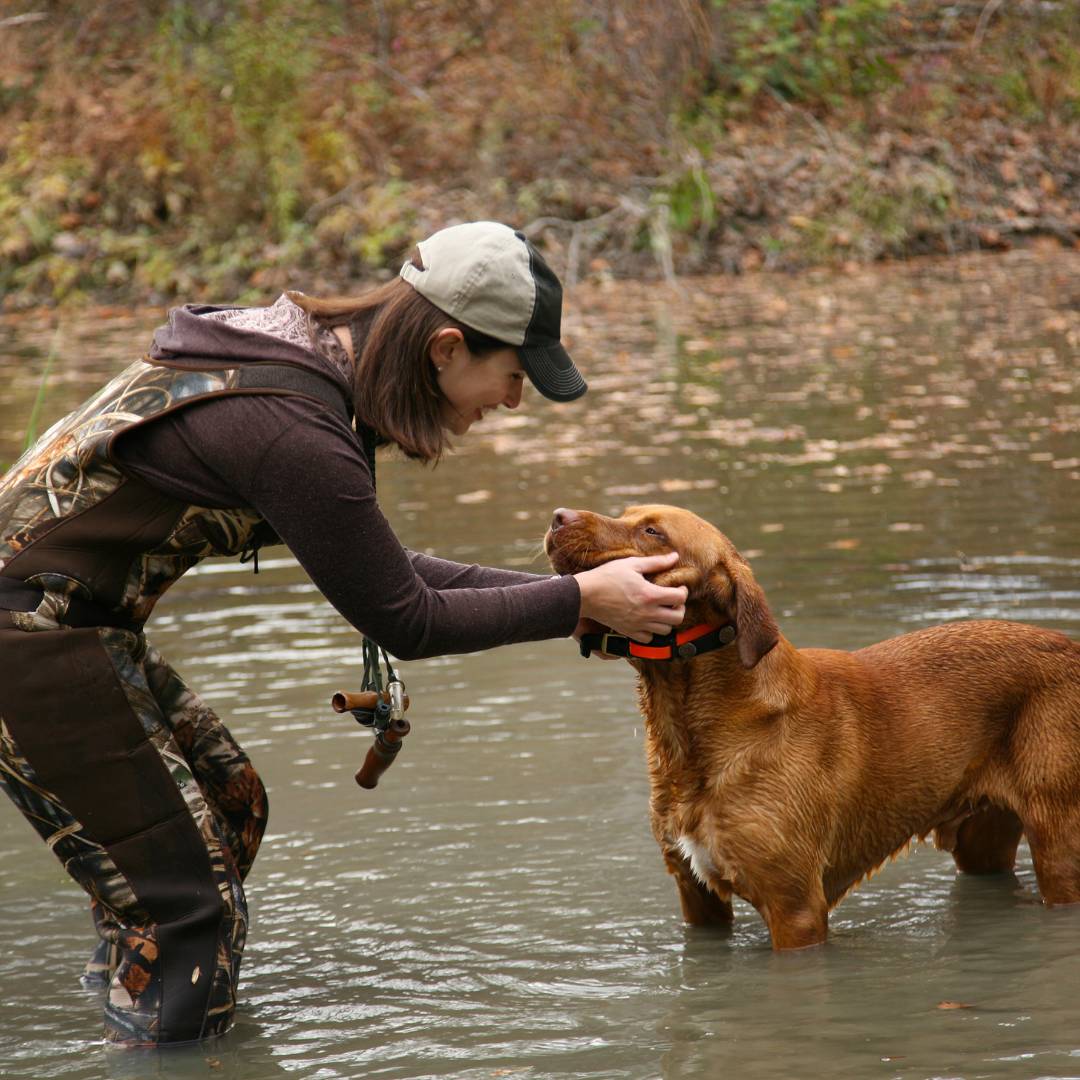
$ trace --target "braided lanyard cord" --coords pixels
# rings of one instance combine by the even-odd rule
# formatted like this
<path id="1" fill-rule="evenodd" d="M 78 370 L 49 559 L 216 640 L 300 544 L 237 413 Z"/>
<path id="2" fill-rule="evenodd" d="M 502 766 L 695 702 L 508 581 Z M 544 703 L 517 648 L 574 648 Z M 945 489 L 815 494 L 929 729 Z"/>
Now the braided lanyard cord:
<path id="1" fill-rule="evenodd" d="M 391 664 L 388 654 L 366 635 L 362 634 L 362 644 L 364 667 L 363 691 L 375 691 L 378 696 L 377 700 L 382 702 L 383 684 L 379 656 L 380 651 L 387 668 L 387 683 L 401 682 Z M 356 428 L 368 462 L 373 492 L 377 492 L 376 477 L 376 432 L 357 417 Z M 350 322 L 349 327 L 353 349 L 354 363 L 358 361 L 360 354 L 360 345 L 359 336 L 355 322 Z"/>
<path id="2" fill-rule="evenodd" d="M 364 677 L 362 685 L 362 691 L 375 691 L 381 700 L 383 689 L 382 675 L 379 660 L 380 651 L 387 668 L 387 684 L 400 681 L 391 664 L 388 654 L 366 635 L 362 635 L 362 644 L 364 663 Z"/>

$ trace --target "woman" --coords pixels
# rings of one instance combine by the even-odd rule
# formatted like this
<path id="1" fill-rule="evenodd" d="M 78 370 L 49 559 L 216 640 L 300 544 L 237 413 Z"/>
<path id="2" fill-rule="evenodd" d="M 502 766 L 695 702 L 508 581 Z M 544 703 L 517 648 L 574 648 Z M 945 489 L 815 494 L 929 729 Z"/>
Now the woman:
<path id="1" fill-rule="evenodd" d="M 539 576 L 447 562 L 403 550 L 378 507 L 373 480 L 373 447 L 395 443 L 408 457 L 433 461 L 488 410 L 518 406 L 526 376 L 547 398 L 572 401 L 587 388 L 559 340 L 561 289 L 554 274 L 524 237 L 501 224 L 482 222 L 451 227 L 424 241 L 397 281 L 357 298 L 323 302 L 289 293 L 270 308 L 174 308 L 148 354 L 38 440 L 0 483 L 0 782 L 90 898 L 100 942 L 86 977 L 106 982 L 105 1038 L 128 1047 L 186 1042 L 222 1033 L 231 1022 L 247 917 L 242 885 L 267 823 L 265 792 L 253 767 L 214 713 L 189 689 L 141 633 L 156 600 L 183 572 L 207 555 L 255 555 L 263 544 L 285 542 L 329 601 L 353 625 L 403 660 L 572 634 L 595 621 L 644 641 L 681 621 L 686 590 L 656 587 L 642 576 L 670 566 L 678 556 L 622 559 L 571 578 Z"/>

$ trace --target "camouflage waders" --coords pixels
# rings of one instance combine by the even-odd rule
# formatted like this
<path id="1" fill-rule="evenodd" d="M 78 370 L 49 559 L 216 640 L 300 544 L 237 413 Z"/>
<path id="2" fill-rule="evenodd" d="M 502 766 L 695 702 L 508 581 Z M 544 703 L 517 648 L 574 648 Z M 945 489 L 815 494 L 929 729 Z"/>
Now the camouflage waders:
<path id="1" fill-rule="evenodd" d="M 241 883 L 255 856 L 266 822 L 266 797 L 258 775 L 216 715 L 192 692 L 139 631 L 158 597 L 186 570 L 208 554 L 229 555 L 273 540 L 261 516 L 252 509 L 220 510 L 189 506 L 124 475 L 108 454 L 115 433 L 206 395 L 258 392 L 266 373 L 248 379 L 254 364 L 223 370 L 194 370 L 139 361 L 43 436 L 0 481 L 0 609 L 0 684 L 0 783 L 91 900 L 94 921 L 102 942 L 86 973 L 103 979 L 117 960 L 106 994 L 105 1038 L 131 1046 L 194 1041 L 226 1031 L 231 1022 L 248 917 Z"/>
<path id="2" fill-rule="evenodd" d="M 190 1041 L 225 1032 L 231 1021 L 248 916 L 241 882 L 256 855 L 266 820 L 266 797 L 256 771 L 213 712 L 189 689 L 144 637 L 113 628 L 24 632 L 14 628 L 0 631 L 0 782 L 78 884 L 90 895 L 95 926 L 119 963 L 109 982 L 105 1007 L 105 1038 L 132 1045 Z"/>

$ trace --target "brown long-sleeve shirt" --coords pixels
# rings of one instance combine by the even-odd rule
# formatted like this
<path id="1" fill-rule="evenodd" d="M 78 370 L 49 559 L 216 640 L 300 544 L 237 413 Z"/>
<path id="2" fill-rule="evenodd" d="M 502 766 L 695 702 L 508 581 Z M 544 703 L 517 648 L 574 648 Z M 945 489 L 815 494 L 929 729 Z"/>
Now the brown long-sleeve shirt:
<path id="1" fill-rule="evenodd" d="M 325 406 L 300 396 L 257 395 L 213 399 L 193 404 L 118 437 L 113 456 L 130 473 L 168 495 L 210 508 L 257 508 L 325 596 L 348 621 L 401 659 L 479 650 L 514 642 L 570 635 L 577 622 L 581 596 L 574 578 L 547 577 L 455 563 L 405 551 L 379 508 L 366 461 L 356 436 L 343 419 Z"/>
<path id="2" fill-rule="evenodd" d="M 474 651 L 509 643 L 567 636 L 575 630 L 581 595 L 574 577 L 541 576 L 451 562 L 405 551 L 379 508 L 368 463 L 358 437 L 345 418 L 322 403 L 298 395 L 261 394 L 217 397 L 194 402 L 117 436 L 112 447 L 115 460 L 129 473 L 169 496 L 211 508 L 253 508 L 263 515 L 330 603 L 353 625 L 401 659 Z M 327 374 L 327 364 L 310 351 L 273 341 L 265 335 L 234 331 L 198 316 L 204 309 L 174 309 L 168 326 L 158 331 L 151 356 L 221 357 L 227 367 L 229 356 L 298 363 Z M 347 393 L 343 373 L 334 373 Z"/>

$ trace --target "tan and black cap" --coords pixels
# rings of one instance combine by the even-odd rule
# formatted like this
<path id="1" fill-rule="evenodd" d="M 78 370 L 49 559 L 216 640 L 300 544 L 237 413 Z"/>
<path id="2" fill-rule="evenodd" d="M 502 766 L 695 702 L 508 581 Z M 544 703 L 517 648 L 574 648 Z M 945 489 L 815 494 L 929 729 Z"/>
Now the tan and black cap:
<path id="1" fill-rule="evenodd" d="M 556 401 L 572 401 L 586 392 L 587 385 L 560 341 L 562 289 L 557 277 L 525 235 L 497 222 L 472 222 L 443 229 L 418 245 L 424 270 L 406 261 L 399 275 L 443 312 L 480 333 L 514 346 L 530 381 L 543 396 Z"/>

